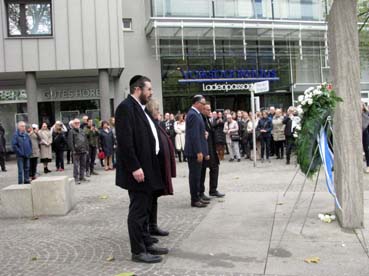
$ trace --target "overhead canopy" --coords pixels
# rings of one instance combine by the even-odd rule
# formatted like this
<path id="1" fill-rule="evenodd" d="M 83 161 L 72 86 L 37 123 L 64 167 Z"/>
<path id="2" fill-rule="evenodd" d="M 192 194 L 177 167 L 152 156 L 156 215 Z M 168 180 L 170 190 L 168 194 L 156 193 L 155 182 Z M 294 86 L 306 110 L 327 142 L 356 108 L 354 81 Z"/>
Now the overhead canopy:
<path id="1" fill-rule="evenodd" d="M 181 39 L 183 34 L 184 39 L 213 39 L 213 30 L 215 30 L 215 35 L 216 39 L 243 39 L 243 29 L 247 40 L 271 40 L 273 33 L 275 40 L 287 40 L 285 39 L 297 40 L 301 39 L 305 41 L 324 41 L 327 30 L 327 24 L 323 21 L 299 21 L 256 19 L 240 19 L 200 18 L 184 18 L 162 17 L 151 17 L 146 27 L 146 35 L 155 39 L 155 33 L 159 39 Z"/>

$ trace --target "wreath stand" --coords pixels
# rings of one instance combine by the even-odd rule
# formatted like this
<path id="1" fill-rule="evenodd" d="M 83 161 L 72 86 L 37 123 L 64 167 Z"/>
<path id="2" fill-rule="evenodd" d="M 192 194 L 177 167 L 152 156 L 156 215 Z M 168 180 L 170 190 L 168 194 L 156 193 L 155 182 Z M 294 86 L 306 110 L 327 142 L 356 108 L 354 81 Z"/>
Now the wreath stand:
<path id="1" fill-rule="evenodd" d="M 308 174 L 310 173 L 313 163 L 319 148 L 319 145 L 317 144 L 314 150 L 313 157 L 310 163 L 307 173 L 305 174 L 305 178 L 301 187 L 298 193 L 297 198 L 291 211 L 286 224 L 284 228 L 279 241 L 275 249 L 275 251 L 279 249 L 292 218 L 294 213 L 297 208 L 298 204 L 299 203 L 306 183 L 308 178 Z M 318 168 L 317 174 L 313 191 L 304 219 L 300 232 L 301 236 L 307 221 L 316 192 L 322 164 L 320 164 Z M 369 258 L 369 248 L 367 244 L 365 236 L 362 229 L 359 229 L 361 236 L 360 240 L 359 234 L 355 228 L 354 232 L 358 239 L 365 253 Z M 284 192 L 282 197 L 285 197 L 300 170 L 298 167 L 291 181 Z M 324 125 L 324 130 L 328 126 L 331 131 L 333 132 L 331 121 L 331 117 L 328 116 Z M 328 139 L 329 147 L 333 148 L 332 142 Z"/>

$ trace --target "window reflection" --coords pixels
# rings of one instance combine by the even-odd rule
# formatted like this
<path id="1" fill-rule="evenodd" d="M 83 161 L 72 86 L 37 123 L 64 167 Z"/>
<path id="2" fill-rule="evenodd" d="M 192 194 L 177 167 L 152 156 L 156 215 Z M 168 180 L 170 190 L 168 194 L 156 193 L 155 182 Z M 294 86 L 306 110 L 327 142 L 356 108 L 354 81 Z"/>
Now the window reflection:
<path id="1" fill-rule="evenodd" d="M 8 36 L 22 36 L 45 35 L 52 35 L 52 26 L 51 5 L 51 1 L 41 0 L 37 1 L 31 0 L 21 2 L 13 0 L 7 0 L 6 4 L 8 20 Z"/>
<path id="2" fill-rule="evenodd" d="M 44 34 L 51 34 L 51 5 L 49 4 L 30 4 L 26 5 L 26 12 L 27 30 L 27 34 L 35 35 Z"/>

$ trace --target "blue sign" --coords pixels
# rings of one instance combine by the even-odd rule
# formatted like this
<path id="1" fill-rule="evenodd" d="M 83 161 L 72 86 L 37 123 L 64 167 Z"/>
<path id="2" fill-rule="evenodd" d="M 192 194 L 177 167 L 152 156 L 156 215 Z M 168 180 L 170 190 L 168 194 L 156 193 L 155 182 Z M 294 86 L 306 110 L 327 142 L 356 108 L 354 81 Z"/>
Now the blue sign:
<path id="1" fill-rule="evenodd" d="M 268 80 L 273 81 L 279 80 L 276 70 L 272 69 L 271 70 L 259 69 L 258 70 L 254 69 L 241 69 L 237 70 L 191 70 L 185 71 L 181 70 L 182 75 L 183 79 L 178 80 L 179 83 L 201 83 L 224 82 L 255 82 Z"/>

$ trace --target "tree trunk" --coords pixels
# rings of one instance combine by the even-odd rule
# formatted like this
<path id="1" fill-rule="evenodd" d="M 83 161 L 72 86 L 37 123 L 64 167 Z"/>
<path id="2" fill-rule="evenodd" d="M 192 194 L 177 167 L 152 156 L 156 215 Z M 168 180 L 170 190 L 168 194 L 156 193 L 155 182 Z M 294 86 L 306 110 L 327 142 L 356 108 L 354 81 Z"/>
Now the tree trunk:
<path id="1" fill-rule="evenodd" d="M 336 213 L 340 223 L 343 228 L 354 229 L 363 227 L 364 210 L 363 207 L 363 175 L 361 113 L 360 76 L 359 41 L 358 37 L 357 12 L 357 0 L 335 0 L 331 9 L 328 22 L 328 28 L 330 67 L 331 73 L 333 80 L 333 86 L 344 102 L 339 104 L 334 115 L 334 170 L 335 184 L 338 198 L 343 210 L 336 209 Z"/>

